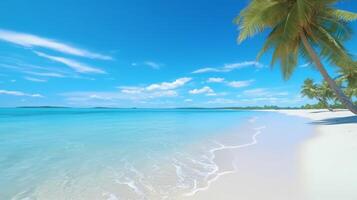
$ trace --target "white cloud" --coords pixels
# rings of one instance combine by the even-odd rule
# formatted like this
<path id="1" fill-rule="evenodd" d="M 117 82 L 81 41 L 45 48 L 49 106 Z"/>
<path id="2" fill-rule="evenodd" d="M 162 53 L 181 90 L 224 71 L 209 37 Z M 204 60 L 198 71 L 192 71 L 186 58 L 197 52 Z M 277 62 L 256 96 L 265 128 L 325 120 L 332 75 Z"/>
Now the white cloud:
<path id="1" fill-rule="evenodd" d="M 252 80 L 239 81 L 235 81 L 227 82 L 227 85 L 231 87 L 238 88 L 246 87 L 250 85 L 255 81 L 251 79 Z"/>
<path id="2" fill-rule="evenodd" d="M 184 102 L 193 102 L 193 100 L 191 99 L 185 99 Z"/>
<path id="3" fill-rule="evenodd" d="M 163 64 L 152 61 L 146 61 L 142 62 L 138 62 L 140 63 L 135 62 L 131 63 L 132 66 L 136 66 L 143 65 L 148 66 L 153 69 L 160 69 L 163 65 Z"/>
<path id="4" fill-rule="evenodd" d="M 232 104 L 239 103 L 235 100 L 222 98 L 216 98 L 216 99 L 208 101 L 207 103 L 210 104 Z"/>
<path id="5" fill-rule="evenodd" d="M 203 73 L 212 72 L 223 72 L 219 69 L 214 68 L 206 67 L 208 68 L 203 68 L 196 70 L 191 73 L 195 74 Z"/>
<path id="6" fill-rule="evenodd" d="M 224 82 L 224 78 L 214 77 L 212 77 L 208 79 L 207 82 L 210 83 L 219 83 Z"/>
<path id="7" fill-rule="evenodd" d="M 201 73 L 214 72 L 229 72 L 234 70 L 237 69 L 248 67 L 252 66 L 256 68 L 263 68 L 264 66 L 264 65 L 258 62 L 254 61 L 246 61 L 244 62 L 236 63 L 226 64 L 222 67 L 215 68 L 209 67 L 199 69 L 192 72 L 192 73 L 197 74 Z"/>
<path id="8" fill-rule="evenodd" d="M 63 75 L 58 73 L 50 72 L 38 72 L 26 71 L 23 73 L 25 73 L 38 76 L 46 77 L 50 77 L 61 78 L 66 77 Z"/>
<path id="9" fill-rule="evenodd" d="M 13 61 L 7 64 L 1 63 L 0 62 L 0 67 L 8 69 L 26 74 L 37 76 L 46 77 L 50 77 L 61 78 L 73 76 L 71 77 L 75 76 L 70 74 L 69 73 L 69 72 L 61 70 L 57 68 L 53 67 L 45 67 L 29 64 L 24 63 L 20 61 L 17 61 L 13 62 Z"/>
<path id="10" fill-rule="evenodd" d="M 6 95 L 17 96 L 21 96 L 36 97 L 41 98 L 44 97 L 40 94 L 30 94 L 19 91 L 2 90 L 0 90 L 0 91 L 0 95 Z"/>
<path id="11" fill-rule="evenodd" d="M 131 101 L 127 103 L 141 103 L 147 100 L 162 98 L 169 98 L 176 97 L 180 94 L 174 89 L 176 89 L 184 85 L 192 79 L 186 77 L 180 78 L 172 82 L 165 82 L 156 84 L 152 84 L 148 86 L 118 86 L 119 91 L 115 92 L 95 92 L 97 91 L 89 92 L 76 92 L 61 94 L 66 97 L 66 100 L 72 103 L 78 102 L 93 103 L 97 105 L 97 103 L 109 102 L 115 104 L 121 104 L 125 101 Z"/>
<path id="12" fill-rule="evenodd" d="M 118 87 L 120 88 L 122 93 L 129 94 L 139 94 L 145 91 L 145 88 L 139 87 L 121 86 L 123 87 Z"/>
<path id="13" fill-rule="evenodd" d="M 178 93 L 176 91 L 172 90 L 167 90 L 165 91 L 158 91 L 154 93 L 150 96 L 150 98 L 165 97 L 177 97 L 178 95 Z"/>
<path id="14" fill-rule="evenodd" d="M 180 78 L 172 82 L 164 82 L 157 84 L 152 84 L 147 87 L 146 86 L 146 90 L 150 91 L 157 90 L 168 90 L 175 89 L 184 85 L 188 82 L 192 80 L 192 78 L 184 77 L 182 78 Z"/>
<path id="15" fill-rule="evenodd" d="M 308 67 L 312 65 L 311 63 L 307 63 L 303 64 L 298 67 L 303 68 L 304 68 Z"/>
<path id="16" fill-rule="evenodd" d="M 116 92 L 76 92 L 61 94 L 66 97 L 67 97 L 66 100 L 79 102 L 80 101 L 90 101 L 94 100 L 107 101 L 118 101 L 125 100 L 138 101 L 150 99 L 163 98 L 167 97 L 169 98 L 178 96 L 177 92 L 173 90 L 157 91 L 152 92 L 142 91 L 136 93 L 132 92 L 124 92 L 130 90 L 123 89 L 123 90 Z"/>
<path id="17" fill-rule="evenodd" d="M 88 97 L 90 99 L 105 100 L 112 100 L 112 97 L 105 95 L 90 94 Z"/>
<path id="18" fill-rule="evenodd" d="M 161 66 L 161 64 L 151 61 L 145 61 L 144 64 L 154 69 L 159 69 Z"/>
<path id="19" fill-rule="evenodd" d="M 280 105 L 285 104 L 289 104 L 293 105 L 293 103 L 297 103 L 296 98 L 292 97 L 290 98 L 288 97 L 289 93 L 284 91 L 278 91 L 277 89 L 273 88 L 257 88 L 253 89 L 242 91 L 242 95 L 239 95 L 239 101 L 253 105 L 259 103 L 266 105 L 271 104 L 278 104 Z"/>
<path id="20" fill-rule="evenodd" d="M 41 79 L 30 77 L 25 77 L 23 78 L 29 81 L 36 82 L 47 82 L 47 80 Z"/>
<path id="21" fill-rule="evenodd" d="M 44 96 L 40 94 L 32 94 L 29 96 L 34 97 L 43 98 Z"/>
<path id="22" fill-rule="evenodd" d="M 40 47 L 49 49 L 63 53 L 72 55 L 94 59 L 110 60 L 113 58 L 112 57 L 105 55 L 100 54 L 91 52 L 90 51 L 74 47 L 54 40 L 41 37 L 25 33 L 22 33 L 11 31 L 0 29 L 0 40 L 1 40 L 19 45 L 23 46 L 24 47 Z"/>
<path id="23" fill-rule="evenodd" d="M 273 89 L 261 88 L 255 88 L 257 89 L 252 89 L 243 91 L 243 93 L 245 96 L 254 97 L 268 97 L 283 96 L 287 96 L 288 94 L 288 92 L 283 91 L 274 91 Z"/>
<path id="24" fill-rule="evenodd" d="M 194 89 L 189 91 L 190 94 L 195 94 L 193 95 L 200 94 L 205 94 L 209 95 L 210 94 L 214 94 L 214 92 L 210 87 L 206 86 L 205 87 L 198 89 Z"/>
<path id="25" fill-rule="evenodd" d="M 63 64 L 71 68 L 80 73 L 98 73 L 102 74 L 106 73 L 106 72 L 100 69 L 95 68 L 87 65 L 68 58 L 54 56 L 48 55 L 44 53 L 39 52 L 35 52 L 38 56 L 46 58 Z"/>
<path id="26" fill-rule="evenodd" d="M 243 91 L 243 94 L 249 96 L 264 96 L 270 93 L 264 88 L 257 88 L 255 89 L 247 90 Z"/>
<path id="27" fill-rule="evenodd" d="M 150 94 L 154 94 L 155 92 L 155 95 L 160 96 L 160 94 L 163 94 L 163 96 L 177 96 L 177 93 L 174 93 L 173 90 L 183 86 L 192 79 L 190 78 L 185 77 L 183 78 L 179 78 L 172 82 L 165 82 L 153 84 L 146 86 L 139 87 L 137 86 L 121 86 L 117 88 L 121 89 L 121 93 L 128 94 L 145 94 L 143 93 Z M 167 91 L 169 92 L 164 92 Z"/>
<path id="28" fill-rule="evenodd" d="M 246 67 L 253 66 L 257 68 L 260 68 L 264 67 L 261 63 L 254 61 L 244 61 L 246 62 L 236 63 L 228 64 L 224 65 L 224 67 L 223 68 L 229 71 L 233 71 L 232 70 Z"/>

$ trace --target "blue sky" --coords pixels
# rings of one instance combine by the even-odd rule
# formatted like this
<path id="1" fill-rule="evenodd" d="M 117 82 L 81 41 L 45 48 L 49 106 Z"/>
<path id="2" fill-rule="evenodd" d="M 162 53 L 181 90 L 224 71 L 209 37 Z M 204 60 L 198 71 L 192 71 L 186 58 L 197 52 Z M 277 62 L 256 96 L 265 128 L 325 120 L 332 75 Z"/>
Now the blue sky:
<path id="1" fill-rule="evenodd" d="M 303 80 L 308 77 L 321 81 L 320 75 L 313 67 L 305 65 L 305 61 L 301 60 L 299 66 L 291 79 L 285 82 L 278 67 L 272 69 L 268 66 L 270 55 L 266 55 L 258 63 L 255 59 L 265 37 L 264 33 L 239 45 L 236 43 L 237 28 L 231 21 L 249 1 L 218 0 L 204 1 L 125 0 L 114 1 L 72 0 L 53 1 L 43 0 L 28 1 L 20 0 L 1 0 L 0 7 L 0 107 L 19 106 L 38 106 L 43 105 L 83 107 L 92 106 L 141 107 L 175 107 L 198 106 L 210 107 L 223 106 L 279 105 L 284 106 L 302 105 L 309 101 L 300 97 L 299 92 Z M 357 3 L 351 0 L 343 2 L 339 7 L 352 11 L 357 12 Z M 357 54 L 357 35 L 345 45 L 351 53 Z M 328 66 L 329 71 L 333 74 L 337 68 Z M 355 22 L 352 27 L 357 31 L 357 26 Z"/>

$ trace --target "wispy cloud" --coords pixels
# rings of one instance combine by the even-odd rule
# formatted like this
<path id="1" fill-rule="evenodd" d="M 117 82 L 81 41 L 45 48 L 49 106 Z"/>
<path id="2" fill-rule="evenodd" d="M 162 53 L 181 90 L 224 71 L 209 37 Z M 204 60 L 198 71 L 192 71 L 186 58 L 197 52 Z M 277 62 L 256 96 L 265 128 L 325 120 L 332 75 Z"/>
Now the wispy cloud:
<path id="1" fill-rule="evenodd" d="M 76 73 L 77 72 L 70 70 L 73 68 L 65 69 L 61 69 L 57 67 L 51 66 L 53 67 L 44 67 L 21 62 L 16 62 L 12 63 L 0 63 L 0 68 L 4 68 L 7 69 L 21 73 L 28 75 L 39 77 L 58 78 L 85 78 L 80 76 Z"/>
<path id="2" fill-rule="evenodd" d="M 210 100 L 206 103 L 209 104 L 226 104 L 224 105 L 231 104 L 235 104 L 239 102 L 237 100 L 222 98 L 215 98 L 217 99 Z"/>
<path id="3" fill-rule="evenodd" d="M 211 72 L 226 72 L 221 69 L 214 68 L 208 67 L 205 68 L 201 68 L 192 72 L 194 74 L 204 73 Z"/>
<path id="4" fill-rule="evenodd" d="M 214 77 L 210 77 L 212 78 L 208 78 L 207 82 L 210 83 L 219 83 L 224 82 L 225 79 L 224 78 Z"/>
<path id="5" fill-rule="evenodd" d="M 279 97 L 275 97 L 271 96 L 272 97 L 263 97 L 247 98 L 239 99 L 238 102 L 250 105 L 258 105 L 256 104 L 265 105 L 276 105 L 297 106 L 297 104 L 303 102 L 304 100 L 304 99 L 298 96 L 292 97 L 282 97 L 284 96 Z"/>
<path id="6" fill-rule="evenodd" d="M 252 89 L 243 91 L 243 95 L 250 97 L 269 97 L 282 96 L 286 96 L 290 93 L 283 91 L 274 91 L 273 89 L 263 88 L 254 88 L 256 89 Z"/>
<path id="7" fill-rule="evenodd" d="M 212 90 L 210 87 L 207 86 L 205 86 L 199 89 L 194 89 L 189 91 L 189 93 L 194 95 L 199 94 L 214 94 L 213 88 Z"/>
<path id="8" fill-rule="evenodd" d="M 121 86 L 118 88 L 122 90 L 120 91 L 125 94 L 139 94 L 145 92 L 145 88 L 143 87 L 127 86 Z"/>
<path id="9" fill-rule="evenodd" d="M 238 88 L 246 87 L 251 85 L 251 83 L 252 83 L 256 80 L 250 79 L 252 80 L 238 81 L 233 81 L 227 82 L 227 85 L 231 87 Z"/>
<path id="10" fill-rule="evenodd" d="M 243 91 L 241 95 L 237 96 L 239 97 L 239 101 L 245 103 L 261 103 L 267 104 L 292 103 L 297 102 L 297 99 L 293 97 L 289 98 L 288 98 L 289 93 L 285 91 L 281 91 L 273 88 L 254 88 L 256 89 L 251 89 Z M 292 101 L 290 102 L 289 103 L 289 99 Z"/>
<path id="11" fill-rule="evenodd" d="M 104 55 L 96 53 L 83 49 L 79 48 L 66 44 L 57 41 L 52 39 L 49 39 L 34 35 L 25 33 L 21 33 L 7 30 L 0 29 L 0 40 L 1 40 L 15 44 L 25 47 L 38 47 L 50 49 L 56 51 L 67 54 L 83 57 L 94 59 L 110 60 L 113 58 L 110 56 Z"/>
<path id="12" fill-rule="evenodd" d="M 226 64 L 222 67 L 212 68 L 214 67 L 208 67 L 199 69 L 192 72 L 194 74 L 204 73 L 213 72 L 228 72 L 232 71 L 236 69 L 239 69 L 247 67 L 263 68 L 264 66 L 264 65 L 258 62 L 254 61 L 247 61 L 243 62 L 237 63 Z"/>
<path id="13" fill-rule="evenodd" d="M 102 74 L 106 73 L 106 72 L 100 69 L 93 67 L 87 65 L 74 60 L 62 57 L 54 56 L 49 55 L 44 53 L 35 51 L 36 55 L 40 56 L 41 57 L 47 58 L 47 59 L 61 63 L 67 66 L 80 73 L 97 73 Z"/>
<path id="14" fill-rule="evenodd" d="M 143 65 L 147 66 L 153 69 L 159 69 L 164 65 L 162 64 L 157 62 L 151 61 L 146 61 L 142 62 L 138 62 L 140 63 L 135 62 L 130 65 L 135 66 Z"/>
<path id="15" fill-rule="evenodd" d="M 60 78 L 64 78 L 65 76 L 61 74 L 52 72 L 38 72 L 27 71 L 23 72 L 31 75 L 34 75 L 44 77 L 51 77 Z"/>
<path id="16" fill-rule="evenodd" d="M 47 80 L 37 78 L 31 77 L 24 77 L 24 79 L 29 81 L 36 82 L 47 82 Z"/>
<path id="17" fill-rule="evenodd" d="M 222 83 L 231 87 L 238 88 L 246 87 L 251 85 L 255 80 L 254 79 L 239 81 L 230 81 L 223 79 L 225 78 L 214 77 L 210 77 L 212 78 L 208 78 L 207 83 Z"/>
<path id="18" fill-rule="evenodd" d="M 143 63 L 148 66 L 149 66 L 154 69 L 159 69 L 161 66 L 161 64 L 154 62 L 151 61 L 147 61 Z"/>
<path id="19" fill-rule="evenodd" d="M 308 67 L 312 65 L 311 63 L 307 63 L 299 65 L 300 68 L 304 68 Z"/>
<path id="20" fill-rule="evenodd" d="M 40 94 L 32 94 L 26 93 L 19 91 L 4 90 L 0 90 L 0 95 L 4 95 L 19 96 L 25 96 L 30 97 L 41 98 L 44 97 Z"/>
<path id="21" fill-rule="evenodd" d="M 173 90 L 158 91 L 152 92 L 143 91 L 136 93 L 129 93 L 122 90 L 123 91 L 113 92 L 77 92 L 65 93 L 61 96 L 65 96 L 67 101 L 77 102 L 94 101 L 110 101 L 115 102 L 113 101 L 128 100 L 135 101 L 151 99 L 176 97 L 179 96 L 177 92 Z"/>

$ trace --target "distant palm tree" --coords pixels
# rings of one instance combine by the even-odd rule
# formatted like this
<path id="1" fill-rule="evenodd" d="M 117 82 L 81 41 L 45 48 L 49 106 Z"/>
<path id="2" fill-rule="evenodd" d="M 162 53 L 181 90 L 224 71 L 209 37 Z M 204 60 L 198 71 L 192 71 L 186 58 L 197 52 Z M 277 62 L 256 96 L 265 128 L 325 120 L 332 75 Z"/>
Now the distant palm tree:
<path id="1" fill-rule="evenodd" d="M 333 92 L 331 90 L 328 86 L 326 82 L 325 82 L 321 85 L 316 84 L 310 79 L 306 79 L 303 84 L 301 92 L 302 96 L 305 96 L 309 98 L 310 99 L 317 99 L 319 102 L 321 104 L 330 111 L 334 111 L 333 110 L 327 101 L 334 98 Z"/>
<path id="2" fill-rule="evenodd" d="M 339 81 L 343 82 L 347 82 L 347 86 L 348 88 L 357 89 L 357 67 L 344 67 L 346 68 L 341 68 L 340 73 L 339 71 L 340 76 L 336 79 Z"/>
<path id="3" fill-rule="evenodd" d="M 344 89 L 344 93 L 351 99 L 353 99 L 355 97 L 357 97 L 357 68 L 342 68 L 339 72 L 340 75 L 335 79 L 337 84 L 343 87 Z"/>
<path id="4" fill-rule="evenodd" d="M 290 77 L 297 65 L 299 55 L 300 55 L 315 65 L 329 86 L 335 93 L 341 103 L 353 113 L 357 115 L 357 108 L 342 91 L 328 73 L 324 67 L 320 58 L 342 68 L 356 69 L 357 65 L 351 58 L 342 44 L 345 41 L 350 38 L 352 30 L 347 23 L 357 19 L 357 14 L 333 8 L 333 4 L 338 2 L 338 0 L 252 0 L 250 4 L 245 8 L 235 20 L 235 23 L 239 25 L 240 29 L 240 34 L 237 40 L 240 42 L 266 29 L 271 30 L 260 53 L 258 54 L 258 58 L 267 51 L 273 49 L 272 62 L 272 66 L 279 59 L 285 80 Z"/>

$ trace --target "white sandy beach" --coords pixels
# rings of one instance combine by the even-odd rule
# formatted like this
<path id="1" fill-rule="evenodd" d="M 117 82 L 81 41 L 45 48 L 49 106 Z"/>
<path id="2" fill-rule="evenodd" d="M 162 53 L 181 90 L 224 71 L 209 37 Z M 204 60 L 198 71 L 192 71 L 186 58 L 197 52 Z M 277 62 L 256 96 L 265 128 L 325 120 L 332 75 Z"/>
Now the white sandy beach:
<path id="1" fill-rule="evenodd" d="M 281 113 L 309 118 L 316 127 L 317 132 L 314 137 L 304 142 L 301 151 L 301 175 L 306 185 L 306 191 L 309 199 L 314 200 L 322 199 L 327 200 L 334 200 L 338 199 L 349 200 L 357 200 L 357 116 L 353 116 L 353 114 L 347 111 L 342 111 L 330 112 L 318 110 L 313 110 L 309 111 L 303 110 L 285 110 Z"/>
<path id="2" fill-rule="evenodd" d="M 281 121 L 274 119 L 266 121 L 269 127 L 258 138 L 258 143 L 251 147 L 234 151 L 237 157 L 233 160 L 237 168 L 236 172 L 224 175 L 210 185 L 209 189 L 198 192 L 188 199 L 223 199 L 228 200 L 232 199 L 257 200 L 287 200 L 353 200 L 357 199 L 357 159 L 355 159 L 357 155 L 357 117 L 347 111 L 330 112 L 322 110 L 281 110 L 273 111 L 296 117 L 295 125 L 285 123 L 283 117 Z"/>

